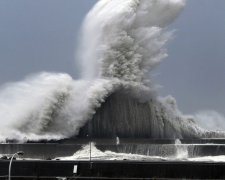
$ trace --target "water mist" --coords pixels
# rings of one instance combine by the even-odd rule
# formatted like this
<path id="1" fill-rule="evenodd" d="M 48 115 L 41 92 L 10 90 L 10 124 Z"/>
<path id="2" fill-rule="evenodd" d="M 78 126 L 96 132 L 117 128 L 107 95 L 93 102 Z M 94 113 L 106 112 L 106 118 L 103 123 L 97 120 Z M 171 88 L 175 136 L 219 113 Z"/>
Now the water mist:
<path id="1" fill-rule="evenodd" d="M 82 37 L 77 54 L 79 62 L 82 67 L 81 80 L 74 80 L 68 74 L 56 73 L 41 73 L 27 78 L 21 82 L 12 83 L 2 86 L 0 93 L 0 115 L 1 119 L 0 128 L 0 140 L 15 139 L 22 141 L 26 140 L 55 139 L 60 139 L 78 135 L 80 130 L 87 122 L 95 117 L 95 113 L 100 109 L 109 96 L 122 90 L 127 92 L 128 96 L 124 102 L 130 103 L 129 110 L 125 109 L 124 111 L 132 111 L 137 112 L 131 121 L 138 124 L 138 120 L 137 116 L 142 110 L 140 103 L 145 103 L 144 107 L 146 107 L 142 117 L 140 117 L 141 125 L 145 127 L 145 131 L 156 131 L 150 134 L 154 137 L 171 137 L 175 138 L 190 137 L 197 137 L 218 136 L 221 134 L 214 132 L 206 131 L 196 125 L 190 117 L 183 116 L 176 107 L 176 102 L 172 97 L 162 98 L 158 97 L 154 86 L 149 75 L 152 69 L 156 67 L 167 55 L 165 47 L 166 43 L 171 39 L 173 33 L 167 31 L 167 26 L 175 20 L 185 6 L 185 0 L 99 0 L 86 17 L 83 23 L 81 30 Z M 146 126 L 145 123 L 151 123 L 151 127 Z M 122 115 L 119 119 L 123 120 Z"/>

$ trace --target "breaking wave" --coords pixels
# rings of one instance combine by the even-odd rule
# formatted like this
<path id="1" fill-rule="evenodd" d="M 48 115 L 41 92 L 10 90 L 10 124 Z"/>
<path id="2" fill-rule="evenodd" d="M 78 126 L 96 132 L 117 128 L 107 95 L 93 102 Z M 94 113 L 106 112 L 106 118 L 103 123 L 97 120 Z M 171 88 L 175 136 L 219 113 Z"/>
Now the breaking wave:
<path id="1" fill-rule="evenodd" d="M 183 118 L 183 115 L 178 111 L 172 98 L 158 98 L 156 91 L 149 74 L 153 68 L 161 62 L 167 55 L 165 47 L 166 43 L 171 39 L 173 33 L 167 31 L 167 27 L 179 14 L 185 5 L 185 0 L 100 0 L 87 15 L 84 21 L 81 31 L 82 35 L 79 49 L 77 53 L 82 70 L 81 80 L 74 80 L 68 74 L 56 73 L 41 73 L 27 78 L 23 81 L 4 85 L 0 93 L 0 115 L 1 119 L 0 130 L 0 140 L 13 139 L 22 140 L 59 139 L 73 136 L 78 134 L 80 129 L 86 122 L 92 118 L 96 111 L 110 94 L 122 87 L 129 90 L 132 95 L 137 97 L 142 101 L 147 101 L 151 98 L 155 98 L 158 106 L 161 106 L 166 112 L 166 116 Z M 201 133 L 205 131 L 198 127 L 189 119 L 187 131 L 195 130 Z M 180 122 L 174 120 L 174 124 Z M 181 125 L 185 127 L 183 120 Z"/>
<path id="2" fill-rule="evenodd" d="M 68 74 L 59 74 L 41 73 L 41 74 L 30 77 L 21 82 L 8 84 L 3 87 L 0 93 L 0 115 L 1 119 L 0 134 L 0 140 L 4 141 L 7 139 L 16 139 L 21 141 L 47 139 L 61 139 L 75 135 L 79 132 L 79 128 L 95 113 L 95 109 L 98 108 L 111 91 L 113 86 L 109 80 L 99 79 L 91 82 L 85 81 L 74 81 Z"/>
<path id="3" fill-rule="evenodd" d="M 183 8 L 185 4 L 185 0 L 126 0 L 122 1 L 118 0 L 100 0 L 88 14 L 82 26 L 82 32 L 81 45 L 78 54 L 83 69 L 82 78 L 86 78 L 90 79 L 97 78 L 118 78 L 125 81 L 138 83 L 149 84 L 149 72 L 167 56 L 166 50 L 164 47 L 166 43 L 171 37 L 172 33 L 165 31 L 165 28 L 176 18 Z"/>

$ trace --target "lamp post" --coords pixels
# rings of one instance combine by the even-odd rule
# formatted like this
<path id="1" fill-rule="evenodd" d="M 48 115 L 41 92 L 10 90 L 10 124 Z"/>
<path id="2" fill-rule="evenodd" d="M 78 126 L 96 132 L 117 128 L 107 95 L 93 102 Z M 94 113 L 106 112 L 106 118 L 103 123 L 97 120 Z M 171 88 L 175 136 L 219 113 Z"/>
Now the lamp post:
<path id="1" fill-rule="evenodd" d="M 23 151 L 20 151 L 16 152 L 16 153 L 12 155 L 9 165 L 9 173 L 8 180 L 11 180 L 11 169 L 12 163 L 14 156 L 18 155 L 18 156 L 22 155 L 21 156 L 25 153 Z"/>
<path id="2" fill-rule="evenodd" d="M 89 120 L 88 125 L 88 132 L 87 137 L 89 137 L 89 157 L 90 169 L 92 169 L 92 156 L 91 158 L 92 154 L 91 155 L 92 151 L 91 153 L 92 149 L 92 146 L 91 148 L 92 144 L 91 138 L 92 136 L 92 122 L 93 121 Z"/>
<path id="3" fill-rule="evenodd" d="M 92 151 L 91 147 L 92 149 L 91 145 L 92 147 L 92 142 L 90 140 L 89 144 L 90 150 L 89 154 L 90 152 L 89 156 L 90 164 L 91 162 L 91 149 Z"/>
<path id="4" fill-rule="evenodd" d="M 92 144 L 91 139 L 89 139 L 89 158 L 90 168 L 91 170 L 92 166 L 91 159 L 92 161 L 91 156 L 91 150 L 92 146 L 91 148 Z M 89 137 L 88 133 L 87 136 L 88 137 Z"/>

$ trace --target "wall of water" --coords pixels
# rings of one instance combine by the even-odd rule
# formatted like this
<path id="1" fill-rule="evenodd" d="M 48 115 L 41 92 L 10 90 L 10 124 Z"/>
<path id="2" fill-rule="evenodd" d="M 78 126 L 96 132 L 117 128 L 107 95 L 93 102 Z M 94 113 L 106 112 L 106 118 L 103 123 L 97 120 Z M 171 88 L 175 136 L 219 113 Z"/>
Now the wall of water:
<path id="1" fill-rule="evenodd" d="M 123 138 L 155 138 L 159 139 L 164 138 L 170 138 L 174 139 L 179 138 L 187 138 L 191 139 L 196 138 L 216 136 L 216 132 L 209 132 L 202 129 L 197 126 L 194 122 L 184 118 L 175 113 L 174 112 L 170 114 L 170 109 L 166 107 L 154 98 L 146 102 L 142 102 L 133 96 L 129 95 L 129 91 L 121 89 L 111 94 L 96 112 L 91 120 L 88 121 L 84 127 L 80 129 L 79 137 L 87 137 L 87 136 L 95 138 L 112 138 L 116 137 Z"/>

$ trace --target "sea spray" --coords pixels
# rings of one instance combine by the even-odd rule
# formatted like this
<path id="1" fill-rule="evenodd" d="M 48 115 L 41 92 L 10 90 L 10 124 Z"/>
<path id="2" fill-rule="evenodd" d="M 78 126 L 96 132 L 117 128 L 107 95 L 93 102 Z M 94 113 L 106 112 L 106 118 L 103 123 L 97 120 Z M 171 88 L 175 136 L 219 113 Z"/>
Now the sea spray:
<path id="1" fill-rule="evenodd" d="M 188 145 L 183 145 L 179 139 L 176 139 L 175 142 L 175 146 L 177 151 L 176 152 L 176 158 L 181 159 L 187 159 L 188 157 Z"/>
<path id="2" fill-rule="evenodd" d="M 149 72 L 167 56 L 164 46 L 171 37 L 171 32 L 166 32 L 165 29 L 179 14 L 185 5 L 185 0 L 123 0 L 100 0 L 88 14 L 83 24 L 82 29 L 81 47 L 79 49 L 78 54 L 83 70 L 82 77 L 90 79 L 106 77 L 109 78 L 118 78 L 125 81 L 142 83 L 146 84 L 149 80 Z"/>
<path id="3" fill-rule="evenodd" d="M 7 139 L 13 139 L 21 141 L 27 140 L 56 139 L 60 139 L 69 137 L 78 134 L 79 128 L 83 126 L 86 121 L 92 117 L 96 110 L 112 90 L 113 85 L 110 81 L 99 79 L 92 82 L 86 81 L 75 81 L 67 74 L 46 73 L 42 73 L 28 78 L 21 82 L 7 84 L 0 92 L 0 115 L 2 119 L 0 129 L 0 140 L 3 141 Z"/>
<path id="4" fill-rule="evenodd" d="M 204 128 L 208 130 L 220 131 L 224 131 L 225 129 L 225 116 L 222 114 L 212 110 L 203 110 L 205 111 L 200 111 L 193 115 L 194 118 L 199 125 Z"/>
<path id="5" fill-rule="evenodd" d="M 58 139 L 70 137 L 78 134 L 80 129 L 91 119 L 99 108 L 107 99 L 111 95 L 121 89 L 126 90 L 130 97 L 134 98 L 139 102 L 132 104 L 137 106 L 137 114 L 134 115 L 136 124 L 139 124 L 137 120 L 137 115 L 144 115 L 138 111 L 142 106 L 137 103 L 143 102 L 146 103 L 147 110 L 146 114 L 152 113 L 154 115 L 151 129 L 145 124 L 146 131 L 153 131 L 154 137 L 171 137 L 175 138 L 211 136 L 212 134 L 196 126 L 193 120 L 182 115 L 175 107 L 171 98 L 162 99 L 158 97 L 153 84 L 149 75 L 152 69 L 162 61 L 167 55 L 165 45 L 172 36 L 172 32 L 166 32 L 167 27 L 179 14 L 182 10 L 186 0 L 99 0 L 86 17 L 82 27 L 82 36 L 78 53 L 79 61 L 82 66 L 82 75 L 80 80 L 74 80 L 68 74 L 52 73 L 41 73 L 35 76 L 30 77 L 21 82 L 13 83 L 4 86 L 0 92 L 0 116 L 1 120 L 0 131 L 0 140 L 12 139 L 23 140 Z M 151 119 L 144 119 L 144 122 L 151 121 Z M 135 106 L 130 108 L 134 110 Z"/>

